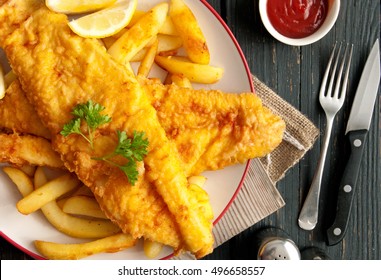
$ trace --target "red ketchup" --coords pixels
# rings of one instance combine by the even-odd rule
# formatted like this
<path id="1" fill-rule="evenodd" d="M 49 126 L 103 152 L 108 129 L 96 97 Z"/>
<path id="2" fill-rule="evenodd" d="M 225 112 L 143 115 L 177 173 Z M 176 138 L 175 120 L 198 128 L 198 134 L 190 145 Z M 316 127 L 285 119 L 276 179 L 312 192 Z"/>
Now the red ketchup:
<path id="1" fill-rule="evenodd" d="M 312 34 L 322 25 L 327 14 L 328 6 L 328 0 L 268 0 L 267 7 L 268 16 L 271 23 L 278 32 L 287 37 L 294 38 L 302 38 Z"/>

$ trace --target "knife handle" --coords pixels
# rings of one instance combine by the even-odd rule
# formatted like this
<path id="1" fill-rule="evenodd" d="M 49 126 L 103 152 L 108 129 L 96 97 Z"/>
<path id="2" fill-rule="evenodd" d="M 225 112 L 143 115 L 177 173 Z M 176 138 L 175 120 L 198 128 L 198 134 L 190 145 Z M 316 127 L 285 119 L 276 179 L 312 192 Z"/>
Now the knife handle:
<path id="1" fill-rule="evenodd" d="M 350 156 L 344 171 L 339 187 L 335 221 L 333 224 L 327 231 L 327 237 L 328 245 L 331 246 L 340 242 L 343 238 L 346 232 L 351 210 L 353 200 L 355 192 L 358 175 L 367 134 L 367 130 L 359 130 L 355 131 L 350 131 L 348 134 L 351 149 Z"/>

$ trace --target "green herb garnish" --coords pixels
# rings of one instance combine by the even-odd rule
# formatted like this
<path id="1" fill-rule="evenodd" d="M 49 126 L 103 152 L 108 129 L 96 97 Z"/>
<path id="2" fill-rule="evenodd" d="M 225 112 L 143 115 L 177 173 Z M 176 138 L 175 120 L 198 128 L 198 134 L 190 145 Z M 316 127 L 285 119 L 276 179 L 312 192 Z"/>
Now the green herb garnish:
<path id="1" fill-rule="evenodd" d="M 147 149 L 149 142 L 144 136 L 144 132 L 140 132 L 134 131 L 132 139 L 128 138 L 125 131 L 117 131 L 118 143 L 114 151 L 108 155 L 101 157 L 95 157 L 94 160 L 102 160 L 120 168 L 125 174 L 132 185 L 134 185 L 138 178 L 137 162 L 143 160 L 144 156 L 148 153 Z M 72 134 L 78 134 L 88 141 L 92 149 L 94 149 L 94 136 L 95 132 L 98 127 L 111 121 L 109 116 L 100 114 L 105 108 L 99 104 L 93 103 L 91 100 L 84 104 L 79 104 L 72 109 L 72 114 L 76 117 L 64 126 L 60 134 L 66 137 Z M 121 165 L 111 160 L 114 156 L 121 156 L 127 159 L 127 164 Z M 87 126 L 87 135 L 81 131 L 81 124 L 83 120 Z"/>
<path id="2" fill-rule="evenodd" d="M 90 143 L 91 148 L 94 149 L 94 145 L 93 140 L 95 131 L 98 127 L 111 121 L 110 117 L 106 115 L 101 115 L 100 112 L 106 108 L 89 100 L 86 104 L 80 104 L 76 105 L 72 111 L 72 115 L 77 117 L 73 119 L 67 124 L 65 124 L 61 133 L 65 137 L 71 134 L 79 134 Z M 80 129 L 81 121 L 85 121 L 87 125 L 87 130 L 88 136 L 84 135 Z"/>
<path id="3" fill-rule="evenodd" d="M 138 178 L 137 162 L 142 161 L 144 157 L 148 153 L 147 148 L 149 143 L 147 139 L 144 138 L 144 132 L 140 132 L 134 131 L 132 139 L 128 138 L 125 131 L 117 131 L 118 138 L 118 142 L 117 146 L 113 152 L 108 155 L 101 157 L 93 158 L 97 160 L 102 160 L 114 165 L 120 168 L 124 172 L 128 179 L 131 184 L 134 185 Z M 120 165 L 109 159 L 119 155 L 122 156 L 128 160 L 126 164 Z"/>

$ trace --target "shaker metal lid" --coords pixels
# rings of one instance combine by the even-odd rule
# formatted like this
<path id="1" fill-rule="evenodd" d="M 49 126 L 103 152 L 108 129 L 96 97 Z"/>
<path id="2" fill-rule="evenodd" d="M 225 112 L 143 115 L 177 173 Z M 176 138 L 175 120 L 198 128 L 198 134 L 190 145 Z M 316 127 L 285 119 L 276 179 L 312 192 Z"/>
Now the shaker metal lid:
<path id="1" fill-rule="evenodd" d="M 301 255 L 299 250 L 295 243 L 291 240 L 287 238 L 279 237 L 269 238 L 264 240 L 259 248 L 257 258 L 260 260 L 301 260 Z"/>

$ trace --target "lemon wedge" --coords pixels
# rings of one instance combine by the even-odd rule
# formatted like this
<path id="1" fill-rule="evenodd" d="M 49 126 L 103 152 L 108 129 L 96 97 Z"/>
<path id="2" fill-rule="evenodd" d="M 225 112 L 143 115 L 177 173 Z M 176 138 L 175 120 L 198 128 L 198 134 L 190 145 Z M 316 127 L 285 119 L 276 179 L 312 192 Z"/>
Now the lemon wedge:
<path id="1" fill-rule="evenodd" d="M 121 30 L 128 25 L 136 9 L 137 4 L 137 0 L 118 0 L 115 4 L 109 7 L 99 11 L 76 19 L 69 22 L 69 26 L 73 32 L 82 37 L 93 38 L 102 38 L 107 37 L 113 35 L 117 33 Z"/>
<path id="2" fill-rule="evenodd" d="M 69 14 L 81 13 L 90 12 L 102 9 L 115 3 L 117 0 L 46 0 L 45 3 L 47 7 L 51 10 L 55 12 Z"/>

